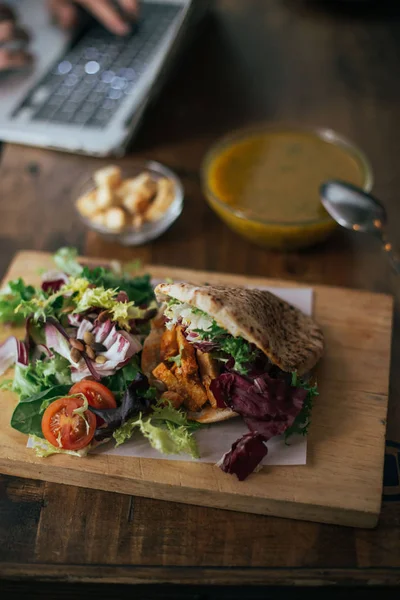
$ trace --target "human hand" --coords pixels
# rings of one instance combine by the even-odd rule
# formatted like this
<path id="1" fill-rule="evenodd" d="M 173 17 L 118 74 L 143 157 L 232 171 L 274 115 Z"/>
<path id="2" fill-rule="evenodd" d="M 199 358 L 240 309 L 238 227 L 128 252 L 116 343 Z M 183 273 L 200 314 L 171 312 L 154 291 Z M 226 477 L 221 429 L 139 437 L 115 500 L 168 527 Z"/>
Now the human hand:
<path id="1" fill-rule="evenodd" d="M 121 13 L 111 0 L 49 0 L 50 9 L 61 27 L 68 29 L 73 27 L 77 24 L 78 18 L 77 5 L 80 5 L 95 16 L 100 22 L 112 32 L 118 35 L 125 35 L 129 33 L 130 29 L 129 21 L 133 21 L 138 13 L 138 0 L 118 0 L 118 4 L 121 10 Z M 125 20 L 121 14 L 127 15 Z"/>
<path id="2" fill-rule="evenodd" d="M 25 30 L 18 26 L 15 14 L 7 5 L 0 3 L 0 73 L 6 71 L 19 69 L 29 65 L 32 61 L 32 56 L 25 50 L 29 37 Z"/>

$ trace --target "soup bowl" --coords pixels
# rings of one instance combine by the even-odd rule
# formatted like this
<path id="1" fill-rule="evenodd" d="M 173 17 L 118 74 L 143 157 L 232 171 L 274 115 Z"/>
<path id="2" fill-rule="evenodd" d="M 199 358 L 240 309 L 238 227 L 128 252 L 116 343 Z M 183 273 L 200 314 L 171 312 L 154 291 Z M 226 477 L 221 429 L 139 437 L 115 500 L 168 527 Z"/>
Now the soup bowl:
<path id="1" fill-rule="evenodd" d="M 251 173 L 252 165 L 251 160 L 247 161 L 244 167 L 235 158 L 235 149 L 253 137 L 265 136 L 266 141 L 271 134 L 294 132 L 294 137 L 305 134 L 321 144 L 322 151 L 325 144 L 341 150 L 354 164 L 354 172 L 357 176 L 353 182 L 369 192 L 373 184 L 372 170 L 368 160 L 362 151 L 353 143 L 330 129 L 307 129 L 296 127 L 283 127 L 262 125 L 234 132 L 219 140 L 209 151 L 204 160 L 201 171 L 203 192 L 210 206 L 229 227 L 243 237 L 261 246 L 279 250 L 293 250 L 310 246 L 327 239 L 337 226 L 319 202 L 318 194 L 319 184 L 312 188 L 312 195 L 316 205 L 315 210 L 318 214 L 309 219 L 299 208 L 302 204 L 299 200 L 300 190 L 304 197 L 304 173 L 300 170 L 298 175 L 293 177 L 293 189 L 289 196 L 281 197 L 283 190 L 276 186 L 274 193 L 260 192 L 258 203 L 264 210 L 259 214 L 247 206 L 242 206 L 235 196 L 234 182 L 225 181 L 218 185 L 217 174 L 221 160 L 225 161 L 226 170 L 240 177 L 240 170 Z M 343 178 L 343 174 L 332 165 L 330 178 Z M 264 216 L 272 206 L 275 216 L 270 219 Z M 281 219 L 275 217 L 280 205 L 284 213 Z M 228 189 L 234 188 L 230 195 L 222 193 L 221 189 Z"/>

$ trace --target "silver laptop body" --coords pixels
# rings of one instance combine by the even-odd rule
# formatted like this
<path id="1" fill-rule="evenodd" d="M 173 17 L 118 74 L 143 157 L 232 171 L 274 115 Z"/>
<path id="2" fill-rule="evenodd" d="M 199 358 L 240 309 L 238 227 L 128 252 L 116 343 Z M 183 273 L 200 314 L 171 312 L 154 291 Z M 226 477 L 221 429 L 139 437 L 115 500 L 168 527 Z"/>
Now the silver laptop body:
<path id="1" fill-rule="evenodd" d="M 187 28 L 193 0 L 145 0 L 141 2 L 140 19 L 132 34 L 123 38 L 113 35 L 94 21 L 76 40 L 51 23 L 44 0 L 19 0 L 10 4 L 19 14 L 21 23 L 33 35 L 30 49 L 35 56 L 34 66 L 30 72 L 4 74 L 0 80 L 0 140 L 99 156 L 122 154 L 138 125 L 148 103 L 160 86 L 164 72 L 171 61 Z"/>

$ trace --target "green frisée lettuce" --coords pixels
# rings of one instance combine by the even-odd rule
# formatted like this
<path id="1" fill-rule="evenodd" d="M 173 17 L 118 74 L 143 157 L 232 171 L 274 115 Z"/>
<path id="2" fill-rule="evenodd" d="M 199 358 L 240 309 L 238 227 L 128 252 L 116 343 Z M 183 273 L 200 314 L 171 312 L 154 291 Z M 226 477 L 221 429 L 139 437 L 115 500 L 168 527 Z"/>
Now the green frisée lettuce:
<path id="1" fill-rule="evenodd" d="M 101 286 L 105 288 L 118 288 L 119 291 L 123 291 L 127 294 L 130 301 L 134 301 L 137 306 L 148 305 L 153 302 L 155 298 L 149 274 L 130 276 L 126 273 L 115 273 L 115 270 L 107 269 L 103 267 L 97 267 L 90 269 L 85 266 L 81 275 L 86 278 L 89 282 L 97 286 Z"/>
<path id="2" fill-rule="evenodd" d="M 23 280 L 19 278 L 8 283 L 0 292 L 0 322 L 16 325 L 20 325 L 24 323 L 26 317 L 21 313 L 17 313 L 16 310 L 21 303 L 28 302 L 35 296 L 36 292 L 35 288 L 30 285 L 26 285 Z"/>
<path id="3" fill-rule="evenodd" d="M 87 456 L 92 447 L 93 446 L 89 445 L 79 450 L 69 450 L 56 447 L 51 444 L 45 439 L 32 434 L 28 437 L 28 446 L 34 449 L 37 456 L 41 458 L 45 458 L 54 454 L 62 454 L 76 456 L 81 458 Z"/>
<path id="4" fill-rule="evenodd" d="M 79 264 L 78 259 L 78 251 L 76 248 L 68 247 L 62 247 L 54 254 L 53 259 L 58 269 L 68 275 L 75 277 L 79 276 L 82 273 L 83 269 L 82 265 Z"/>
<path id="5" fill-rule="evenodd" d="M 150 304 L 155 298 L 153 289 L 149 274 L 132 276 L 132 272 L 137 270 L 140 266 L 139 260 L 124 265 L 116 261 L 110 264 L 110 268 L 106 268 L 102 266 L 93 267 L 83 266 L 78 262 L 78 251 L 74 248 L 65 247 L 58 250 L 54 256 L 54 260 L 58 268 L 63 272 L 72 277 L 82 277 L 97 287 L 110 288 L 118 288 L 119 291 L 124 291 L 128 296 L 129 300 L 134 302 L 138 306 Z"/>
<path id="6" fill-rule="evenodd" d="M 310 385 L 298 377 L 297 373 L 292 373 L 292 380 L 291 385 L 294 387 L 299 387 L 305 389 L 308 393 L 306 398 L 304 401 L 302 409 L 296 417 L 291 427 L 287 428 L 284 433 L 285 443 L 292 434 L 299 434 L 305 436 L 308 434 L 309 426 L 311 422 L 311 415 L 315 397 L 319 395 L 317 384 L 313 386 Z"/>
<path id="7" fill-rule="evenodd" d="M 144 417 L 140 415 L 129 420 L 113 433 L 113 436 L 116 441 L 116 447 L 130 439 L 136 427 L 147 438 L 152 447 L 164 454 L 179 454 L 183 453 L 191 455 L 194 458 L 199 458 L 199 453 L 196 441 L 192 434 L 191 428 L 186 416 L 183 412 L 173 408 L 169 403 L 165 406 L 156 405 L 152 414 L 148 416 Z"/>

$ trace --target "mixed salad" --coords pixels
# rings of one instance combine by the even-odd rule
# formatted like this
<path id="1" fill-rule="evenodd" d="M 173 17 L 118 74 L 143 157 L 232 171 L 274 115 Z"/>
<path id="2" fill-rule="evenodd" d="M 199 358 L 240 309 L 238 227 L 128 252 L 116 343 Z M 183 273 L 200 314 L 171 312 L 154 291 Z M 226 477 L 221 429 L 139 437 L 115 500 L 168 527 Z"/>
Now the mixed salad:
<path id="1" fill-rule="evenodd" d="M 83 456 L 101 442 L 112 439 L 119 445 L 129 439 L 136 430 L 140 431 L 158 451 L 168 454 L 188 453 L 194 457 L 199 455 L 192 432 L 200 425 L 188 421 L 185 412 L 174 408 L 165 398 L 157 399 L 157 391 L 141 372 L 139 358 L 143 342 L 150 330 L 150 321 L 157 313 L 157 306 L 149 275 L 129 276 L 118 263 L 110 267 L 99 266 L 92 268 L 79 263 L 76 249 L 61 248 L 54 257 L 56 271 L 43 273 L 41 287 L 28 286 L 22 279 L 11 281 L 0 292 L 0 323 L 25 327 L 25 338 L 21 340 L 12 335 L 0 347 L 0 375 L 5 373 L 14 364 L 13 378 L 2 382 L 1 387 L 15 392 L 20 397 L 11 419 L 12 427 L 29 436 L 31 445 L 39 456 L 44 457 L 58 452 Z"/>

